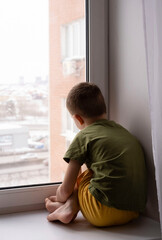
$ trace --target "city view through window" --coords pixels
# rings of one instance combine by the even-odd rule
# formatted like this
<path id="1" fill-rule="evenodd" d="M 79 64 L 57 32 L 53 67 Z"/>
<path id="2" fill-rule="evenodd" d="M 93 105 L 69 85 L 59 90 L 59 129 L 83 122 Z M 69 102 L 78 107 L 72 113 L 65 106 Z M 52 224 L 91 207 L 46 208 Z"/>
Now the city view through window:
<path id="1" fill-rule="evenodd" d="M 0 44 L 0 62 L 1 66 L 0 73 L 0 187 L 8 187 L 62 181 L 67 164 L 62 159 L 67 148 L 75 135 L 78 131 L 66 109 L 65 103 L 67 94 L 71 87 L 77 83 L 85 80 L 85 7 L 84 0 L 75 1 L 71 0 L 7 0 L 0 1 L 0 29 L 1 33 Z"/>

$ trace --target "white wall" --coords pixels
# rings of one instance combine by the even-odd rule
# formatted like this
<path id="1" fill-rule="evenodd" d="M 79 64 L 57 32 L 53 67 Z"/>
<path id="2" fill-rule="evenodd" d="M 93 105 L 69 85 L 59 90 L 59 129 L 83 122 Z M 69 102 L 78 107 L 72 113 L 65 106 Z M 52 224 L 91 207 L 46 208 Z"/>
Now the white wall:
<path id="1" fill-rule="evenodd" d="M 148 199 L 146 215 L 158 220 L 158 207 L 156 193 L 156 187 L 154 175 L 154 167 L 152 155 L 151 137 L 150 120 L 148 91 L 146 73 L 146 65 L 144 41 L 142 6 L 142 0 L 109 0 L 109 117 L 122 125 L 128 129 L 139 139 L 143 146 L 146 156 L 148 171 Z"/>

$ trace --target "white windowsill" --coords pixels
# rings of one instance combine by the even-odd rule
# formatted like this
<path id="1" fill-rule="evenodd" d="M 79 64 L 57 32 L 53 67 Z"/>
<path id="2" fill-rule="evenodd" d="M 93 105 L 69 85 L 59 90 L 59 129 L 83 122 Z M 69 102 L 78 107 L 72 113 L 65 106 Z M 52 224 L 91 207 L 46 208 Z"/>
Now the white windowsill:
<path id="1" fill-rule="evenodd" d="M 46 220 L 47 212 L 44 210 L 35 211 L 3 215 L 0 216 L 0 239 L 3 240 L 13 239 L 20 240 L 46 240 L 44 239 L 53 240 L 60 240 L 64 239 L 69 240 L 73 239 L 80 240 L 87 239 L 92 240 L 90 239 L 96 240 L 100 239 L 105 240 L 142 240 L 156 240 L 160 239 L 160 224 L 148 218 L 141 217 L 138 219 L 126 225 L 122 226 L 107 228 L 96 228 L 91 225 L 82 217 L 81 213 L 79 213 L 75 221 L 68 225 L 64 225 L 58 222 L 56 223 L 50 223 Z"/>
<path id="2" fill-rule="evenodd" d="M 28 211 L 32 210 L 43 209 L 44 207 L 44 201 L 46 197 L 53 195 L 55 195 L 57 187 L 59 186 L 59 182 L 58 184 L 47 185 L 33 186 L 9 189 L 5 189 L 0 191 L 0 214 L 4 214 L 15 213 L 23 211 Z"/>

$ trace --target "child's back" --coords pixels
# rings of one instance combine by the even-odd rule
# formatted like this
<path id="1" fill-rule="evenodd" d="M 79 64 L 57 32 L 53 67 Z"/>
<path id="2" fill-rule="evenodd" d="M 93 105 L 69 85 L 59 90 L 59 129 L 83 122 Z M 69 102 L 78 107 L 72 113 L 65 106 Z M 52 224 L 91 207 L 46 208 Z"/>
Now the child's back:
<path id="1" fill-rule="evenodd" d="M 79 132 L 65 155 L 64 159 L 68 162 L 71 158 L 80 162 L 81 166 L 84 162 L 90 170 L 94 171 L 89 187 L 90 192 L 96 199 L 102 203 L 102 204 L 120 209 L 127 210 L 141 211 L 144 209 L 146 201 L 146 175 L 144 155 L 140 145 L 135 137 L 130 134 L 127 130 L 114 122 L 104 119 L 95 122 Z"/>

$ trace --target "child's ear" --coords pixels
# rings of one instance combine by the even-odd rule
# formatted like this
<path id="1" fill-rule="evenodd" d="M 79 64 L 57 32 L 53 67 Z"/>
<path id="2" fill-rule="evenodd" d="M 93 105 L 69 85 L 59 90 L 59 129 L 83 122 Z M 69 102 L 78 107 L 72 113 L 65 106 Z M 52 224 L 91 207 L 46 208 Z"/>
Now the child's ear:
<path id="1" fill-rule="evenodd" d="M 84 120 L 83 119 L 80 115 L 76 114 L 75 117 L 79 122 L 82 126 L 84 124 Z"/>

